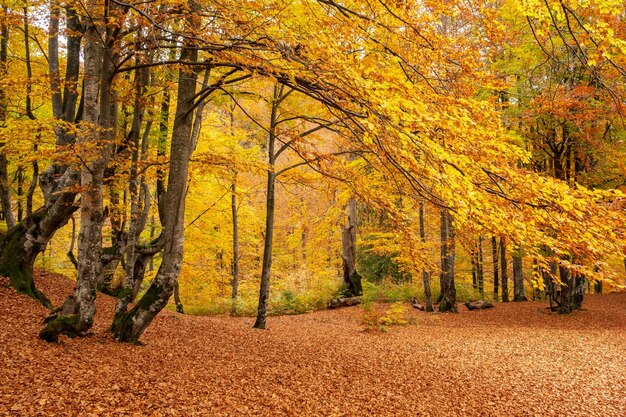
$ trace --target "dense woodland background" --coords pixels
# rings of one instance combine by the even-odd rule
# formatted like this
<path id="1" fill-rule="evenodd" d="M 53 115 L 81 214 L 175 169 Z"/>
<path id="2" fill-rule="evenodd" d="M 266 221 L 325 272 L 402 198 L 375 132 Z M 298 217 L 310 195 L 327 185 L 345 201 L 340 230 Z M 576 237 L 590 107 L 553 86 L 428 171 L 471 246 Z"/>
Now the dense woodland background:
<path id="1" fill-rule="evenodd" d="M 268 314 L 296 313 L 324 308 L 333 299 L 404 301 L 414 299 L 426 309 L 455 310 L 457 301 L 545 299 L 548 306 L 564 314 L 582 306 L 584 292 L 619 290 L 626 282 L 625 190 L 626 186 L 626 13 L 621 1 L 311 1 L 83 1 L 4 1 L 0 15 L 2 24 L 0 100 L 0 198 L 3 212 L 0 269 L 14 287 L 53 307 L 32 280 L 33 264 L 77 278 L 76 290 L 50 316 L 40 336 L 53 341 L 61 334 L 82 335 L 92 327 L 97 290 L 118 297 L 111 331 L 120 340 L 135 342 L 164 306 L 190 313 L 225 313 L 257 316 L 255 327 L 265 328 Z"/>

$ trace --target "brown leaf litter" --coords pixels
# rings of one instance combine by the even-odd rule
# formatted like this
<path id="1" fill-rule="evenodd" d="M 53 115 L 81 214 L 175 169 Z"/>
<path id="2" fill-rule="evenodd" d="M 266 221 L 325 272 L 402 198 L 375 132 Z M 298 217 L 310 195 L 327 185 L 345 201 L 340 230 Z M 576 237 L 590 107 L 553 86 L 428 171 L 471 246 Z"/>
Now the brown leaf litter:
<path id="1" fill-rule="evenodd" d="M 545 302 L 497 304 L 495 309 L 470 312 L 461 306 L 459 314 L 431 314 L 410 309 L 412 325 L 392 327 L 387 333 L 362 331 L 360 307 L 313 313 L 299 316 L 269 317 L 269 331 L 252 330 L 252 318 L 191 317 L 163 311 L 143 336 L 144 347 L 114 342 L 107 332 L 115 300 L 98 294 L 98 313 L 93 334 L 81 339 L 62 338 L 59 344 L 47 344 L 36 337 L 47 311 L 29 298 L 2 286 L 0 281 L 0 415 L 15 416 L 558 416 L 626 416 L 626 293 L 586 296 L 585 309 L 565 317 L 547 312 Z M 73 283 L 63 276 L 37 271 L 37 284 L 58 306 L 72 290 Z"/>

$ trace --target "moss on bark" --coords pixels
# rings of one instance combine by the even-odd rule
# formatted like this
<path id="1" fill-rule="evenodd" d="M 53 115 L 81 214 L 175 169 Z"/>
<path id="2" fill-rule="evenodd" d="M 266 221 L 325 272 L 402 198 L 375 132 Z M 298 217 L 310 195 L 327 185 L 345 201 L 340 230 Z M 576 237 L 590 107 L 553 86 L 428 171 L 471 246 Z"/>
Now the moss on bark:
<path id="1" fill-rule="evenodd" d="M 18 291 L 31 297 L 37 300 L 43 305 L 48 308 L 53 308 L 47 297 L 35 287 L 32 265 L 35 257 L 37 253 L 27 253 L 25 248 L 26 238 L 26 231 L 21 223 L 4 233 L 0 241 L 0 274 L 9 277 L 11 286 Z M 30 252 L 36 252 L 33 248 Z"/>
<path id="2" fill-rule="evenodd" d="M 65 316 L 63 315 L 52 318 L 47 321 L 44 327 L 39 334 L 40 338 L 48 342 L 58 342 L 58 338 L 60 334 L 65 334 L 69 337 L 75 337 L 79 335 L 77 329 L 80 323 L 80 314 L 73 314 Z"/>
<path id="3" fill-rule="evenodd" d="M 440 301 L 438 311 L 441 312 L 452 312 L 456 313 L 457 311 L 456 304 L 448 301 L 445 297 Z"/>
<path id="4" fill-rule="evenodd" d="M 150 311 L 154 304 L 163 298 L 164 294 L 164 289 L 159 285 L 152 283 L 144 295 L 130 311 L 126 313 L 119 313 L 115 315 L 111 330 L 114 336 L 117 340 L 129 343 L 137 343 L 145 327 L 143 323 L 137 323 L 135 319 L 141 311 Z"/>

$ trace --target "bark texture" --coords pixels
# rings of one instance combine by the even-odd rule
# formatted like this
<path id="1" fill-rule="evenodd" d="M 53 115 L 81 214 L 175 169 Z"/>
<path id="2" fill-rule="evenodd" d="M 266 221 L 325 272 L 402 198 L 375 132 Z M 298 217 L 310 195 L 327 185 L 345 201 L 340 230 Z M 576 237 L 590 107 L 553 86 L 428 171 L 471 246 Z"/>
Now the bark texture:
<path id="1" fill-rule="evenodd" d="M 455 264 L 455 244 L 454 229 L 452 223 L 452 217 L 448 209 L 441 209 L 440 216 L 441 257 L 440 287 L 441 291 L 439 305 L 439 312 L 456 312 L 456 296 L 454 262 Z"/>
<path id="2" fill-rule="evenodd" d="M 275 201 L 275 185 L 276 177 L 275 168 L 276 156 L 275 152 L 278 111 L 282 94 L 282 86 L 275 85 L 271 112 L 270 117 L 270 126 L 268 138 L 268 159 L 269 167 L 267 172 L 266 201 L 265 236 L 263 254 L 261 279 L 259 293 L 259 300 L 256 319 L 253 327 L 257 329 L 265 329 L 268 312 L 270 285 L 270 279 L 272 259 L 274 219 Z"/>
<path id="3" fill-rule="evenodd" d="M 197 73 L 186 68 L 180 68 L 179 73 L 178 96 L 170 149 L 170 167 L 167 188 L 163 204 L 163 233 L 164 245 L 162 262 L 156 276 L 143 296 L 129 312 L 122 311 L 116 312 L 111 331 L 117 339 L 125 342 L 136 343 L 157 314 L 166 306 L 173 292 L 179 277 L 183 255 L 185 198 L 188 173 L 188 165 L 192 147 L 192 132 L 194 101 L 196 90 Z M 181 53 L 181 60 L 197 62 L 198 52 L 190 40 L 186 40 Z"/>
<path id="4" fill-rule="evenodd" d="M 500 258 L 501 274 L 502 286 L 501 284 L 502 292 L 502 302 L 509 302 L 508 285 L 507 259 L 506 241 L 506 237 L 501 237 L 500 242 Z"/>
<path id="5" fill-rule="evenodd" d="M 425 307 L 425 311 L 432 312 L 433 310 L 432 296 L 430 282 L 430 272 L 423 268 L 422 275 L 425 295 L 426 303 Z M 419 206 L 419 218 L 420 238 L 421 242 L 425 245 L 426 241 L 425 224 L 425 220 L 424 205 L 422 201 L 420 201 Z"/>
<path id="6" fill-rule="evenodd" d="M 12 205 L 10 184 L 8 174 L 8 162 L 5 154 L 3 145 L 0 149 L 0 202 L 3 215 L 8 229 L 15 227 L 15 217 L 12 210 Z M 0 28 L 0 78 L 4 78 L 8 72 L 8 49 L 9 27 L 8 23 L 3 19 Z M 0 128 L 4 127 L 6 122 L 8 98 L 4 89 L 0 86 Z M 8 10 L 8 6 L 3 6 L 5 16 Z"/>
<path id="7" fill-rule="evenodd" d="M 84 99 L 83 121 L 86 123 L 81 127 L 78 138 L 81 152 L 81 159 L 84 163 L 80 174 L 81 196 L 81 220 L 78 241 L 78 273 L 76 287 L 73 295 L 67 298 L 59 316 L 50 316 L 39 336 L 48 341 L 56 341 L 59 334 L 76 335 L 86 334 L 92 326 L 96 309 L 95 304 L 96 292 L 99 280 L 102 275 L 102 230 L 104 219 L 103 188 L 105 171 L 113 149 L 111 144 L 115 134 L 116 112 L 112 88 L 113 70 L 112 53 L 104 53 L 105 43 L 110 42 L 107 29 L 101 28 L 101 22 L 95 18 L 88 20 L 85 36 L 83 93 Z"/>
<path id="8" fill-rule="evenodd" d="M 513 301 L 516 302 L 527 301 L 525 294 L 524 287 L 523 264 L 523 260 L 522 256 L 518 254 L 514 254 L 512 258 L 513 262 L 513 274 L 514 290 Z"/>
<path id="9" fill-rule="evenodd" d="M 347 205 L 348 209 L 348 218 L 347 223 L 342 229 L 342 239 L 343 289 L 343 295 L 346 297 L 353 297 L 362 295 L 362 278 L 356 269 L 356 247 L 357 225 L 357 207 L 355 198 L 350 198 Z"/>
<path id="10" fill-rule="evenodd" d="M 233 260 L 232 263 L 232 272 L 231 293 L 232 305 L 231 312 L 233 315 L 237 315 L 237 305 L 239 282 L 239 232 L 238 215 L 236 182 L 234 180 L 231 188 L 232 192 L 231 199 L 231 212 L 233 228 L 232 249 Z M 232 117 L 232 111 L 231 113 L 231 119 Z"/>
<path id="11" fill-rule="evenodd" d="M 45 248 L 58 229 L 64 226 L 78 207 L 75 201 L 77 193 L 76 188 L 80 180 L 80 173 L 69 169 L 66 166 L 52 163 L 39 177 L 39 183 L 44 199 L 43 207 L 26 216 L 21 223 L 9 229 L 0 239 L 0 273 L 9 276 L 12 287 L 38 300 L 47 306 L 51 307 L 46 297 L 35 288 L 32 271 L 35 259 Z M 67 10 L 66 24 L 71 33 L 66 42 L 66 69 L 63 93 L 60 88 L 58 31 L 59 7 L 52 4 L 50 16 L 50 38 L 48 44 L 48 59 L 52 97 L 52 108 L 54 117 L 65 122 L 73 122 L 77 119 L 75 106 L 78 95 L 77 89 L 72 88 L 78 76 L 82 29 L 74 12 Z M 56 145 L 67 145 L 73 141 L 73 133 L 60 127 L 55 127 Z"/>
<path id="12" fill-rule="evenodd" d="M 494 306 L 492 302 L 488 300 L 481 300 L 479 301 L 468 301 L 463 304 L 468 308 L 468 310 L 486 309 L 493 308 Z"/>
<path id="13" fill-rule="evenodd" d="M 498 248 L 497 236 L 492 236 L 491 240 L 492 248 L 493 277 L 493 296 L 495 301 L 498 301 L 499 297 L 499 271 Z"/>

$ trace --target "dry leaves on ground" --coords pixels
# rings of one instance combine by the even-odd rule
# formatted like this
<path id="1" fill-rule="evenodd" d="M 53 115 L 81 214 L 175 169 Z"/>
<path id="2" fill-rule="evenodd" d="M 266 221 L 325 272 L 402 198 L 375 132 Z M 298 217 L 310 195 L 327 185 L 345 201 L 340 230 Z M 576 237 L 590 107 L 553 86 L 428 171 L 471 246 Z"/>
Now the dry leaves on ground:
<path id="1" fill-rule="evenodd" d="M 626 416 L 626 293 L 587 297 L 584 310 L 568 316 L 549 314 L 542 303 L 497 304 L 496 309 L 440 315 L 411 311 L 413 325 L 394 327 L 387 333 L 364 332 L 360 321 L 361 307 L 320 312 L 299 316 L 271 317 L 268 331 L 253 330 L 251 318 L 190 317 L 164 311 L 144 335 L 145 346 L 126 345 L 112 340 L 107 332 L 115 300 L 98 295 L 98 315 L 93 334 L 83 339 L 64 339 L 58 344 L 47 344 L 36 337 L 46 310 L 28 298 L 0 285 L 0 415 L 29 416 L 406 416 L 551 415 Z M 65 277 L 38 271 L 37 285 L 58 305 L 72 289 L 72 282 Z"/>

